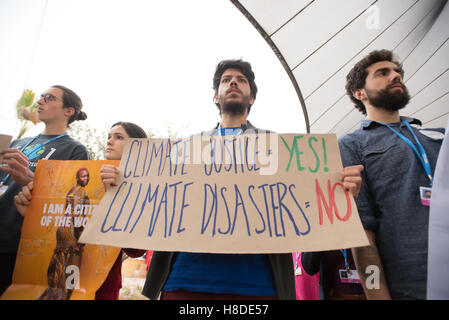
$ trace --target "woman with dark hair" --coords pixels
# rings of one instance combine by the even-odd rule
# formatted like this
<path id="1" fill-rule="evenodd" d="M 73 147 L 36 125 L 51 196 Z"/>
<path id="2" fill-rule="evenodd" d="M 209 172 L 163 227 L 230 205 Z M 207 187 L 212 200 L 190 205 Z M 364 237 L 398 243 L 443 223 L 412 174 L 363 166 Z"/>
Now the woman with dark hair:
<path id="1" fill-rule="evenodd" d="M 105 156 L 106 160 L 121 160 L 126 138 L 147 138 L 147 135 L 143 129 L 134 123 L 126 122 L 116 122 L 111 128 L 108 134 Z M 147 250 L 127 249 L 123 249 L 118 256 L 107 277 L 102 285 L 97 291 L 95 296 L 95 300 L 118 300 L 119 296 L 119 292 L 122 285 L 121 269 L 123 252 L 130 257 L 138 257 L 144 254 Z M 26 208 L 31 200 L 32 182 L 28 185 L 23 187 L 23 190 L 14 199 L 18 211 L 24 216 Z M 106 191 L 110 186 L 116 183 L 110 177 L 116 177 L 115 172 L 119 171 L 114 165 L 103 165 L 100 171 L 102 180 Z"/>
<path id="2" fill-rule="evenodd" d="M 118 122 L 113 124 L 109 132 L 108 137 L 105 156 L 107 160 L 121 160 L 126 138 L 148 138 L 144 130 L 136 124 L 128 122 Z M 120 288 L 122 287 L 122 274 L 121 276 L 122 258 L 123 252 L 130 257 L 134 258 L 142 256 L 147 250 L 129 249 L 123 249 L 117 258 L 102 286 L 98 289 L 95 296 L 95 300 L 118 300 Z M 101 177 L 106 191 L 111 185 L 115 184 L 111 180 L 111 174 L 118 170 L 118 168 L 112 165 L 104 165 L 101 169 Z"/>

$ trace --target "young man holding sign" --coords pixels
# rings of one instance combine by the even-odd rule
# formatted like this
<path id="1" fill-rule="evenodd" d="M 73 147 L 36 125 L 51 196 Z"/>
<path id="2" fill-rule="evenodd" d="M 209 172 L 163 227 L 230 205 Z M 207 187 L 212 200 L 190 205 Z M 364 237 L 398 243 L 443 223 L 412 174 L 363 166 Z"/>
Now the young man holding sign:
<path id="1" fill-rule="evenodd" d="M 39 159 L 66 160 L 87 160 L 89 156 L 85 147 L 67 135 L 67 129 L 69 124 L 77 120 L 85 120 L 88 116 L 81 111 L 82 105 L 81 100 L 75 92 L 63 86 L 53 86 L 43 93 L 37 102 L 39 106 L 38 110 L 39 120 L 45 124 L 44 132 L 33 138 L 25 138 L 13 141 L 8 149 L 2 150 L 3 160 L 0 167 L 0 295 L 6 290 L 11 283 L 18 246 L 23 218 L 16 209 L 14 205 L 14 196 L 20 192 L 23 185 L 30 183 L 33 179 L 35 168 Z"/>
<path id="2" fill-rule="evenodd" d="M 220 254 L 176 252 L 164 252 L 160 251 L 153 254 L 143 293 L 151 299 L 157 299 L 161 292 L 161 299 L 295 299 L 295 283 L 291 253 L 275 254 Z M 252 133 L 267 133 L 267 131 L 256 128 L 247 120 L 248 115 L 256 97 L 257 89 L 254 79 L 254 74 L 249 63 L 241 60 L 226 60 L 219 63 L 216 69 L 213 80 L 213 87 L 215 91 L 214 101 L 220 111 L 221 121 L 214 129 L 202 133 L 203 136 L 213 136 L 238 135 Z M 346 188 L 356 195 L 360 186 L 360 174 L 361 166 L 343 169 L 342 179 Z"/>
<path id="3" fill-rule="evenodd" d="M 372 52 L 355 65 L 347 76 L 346 91 L 358 110 L 368 117 L 362 121 L 360 129 L 343 137 L 339 142 L 344 165 L 363 164 L 365 169 L 362 173 L 362 187 L 356 201 L 361 220 L 372 246 L 353 248 L 353 256 L 368 299 L 426 299 L 426 292 L 428 233 L 429 211 L 428 202 L 421 190 L 430 190 L 433 180 L 432 176 L 442 141 L 444 129 L 416 129 L 412 124 L 421 125 L 420 120 L 399 116 L 399 110 L 408 104 L 410 97 L 403 81 L 403 72 L 401 64 L 393 59 L 393 52 L 385 50 Z"/>

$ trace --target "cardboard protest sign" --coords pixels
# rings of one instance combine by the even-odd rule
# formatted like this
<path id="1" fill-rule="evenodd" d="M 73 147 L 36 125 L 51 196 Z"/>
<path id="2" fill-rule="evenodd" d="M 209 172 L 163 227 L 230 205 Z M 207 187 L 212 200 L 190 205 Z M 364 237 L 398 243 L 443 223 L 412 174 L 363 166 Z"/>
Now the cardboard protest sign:
<path id="1" fill-rule="evenodd" d="M 105 164 L 118 165 L 118 161 L 70 161 L 40 160 L 36 168 L 32 194 L 33 198 L 27 210 L 22 229 L 22 233 L 13 276 L 13 283 L 1 297 L 3 299 L 29 299 L 52 300 L 85 299 L 94 299 L 95 293 L 105 280 L 112 266 L 120 253 L 120 249 L 109 247 L 78 243 L 78 238 L 93 217 L 98 213 L 98 205 L 104 194 L 104 188 L 101 181 L 100 172 L 101 166 Z"/>
<path id="2" fill-rule="evenodd" d="M 128 141 L 119 167 L 121 175 L 118 186 L 109 190 L 101 201 L 98 214 L 93 217 L 80 240 L 87 243 L 129 247 L 153 250 L 222 253 L 273 253 L 328 250 L 369 245 L 361 224 L 353 197 L 346 191 L 339 179 L 342 167 L 339 150 L 335 135 L 287 134 L 251 134 L 249 135 L 217 137 L 195 136 L 188 139 L 132 139 Z"/>
<path id="3" fill-rule="evenodd" d="M 1 151 L 9 147 L 12 137 L 13 136 L 8 135 L 0 134 L 0 151 Z M 0 153 L 0 161 L 2 161 L 3 157 L 2 153 L 1 155 Z"/>

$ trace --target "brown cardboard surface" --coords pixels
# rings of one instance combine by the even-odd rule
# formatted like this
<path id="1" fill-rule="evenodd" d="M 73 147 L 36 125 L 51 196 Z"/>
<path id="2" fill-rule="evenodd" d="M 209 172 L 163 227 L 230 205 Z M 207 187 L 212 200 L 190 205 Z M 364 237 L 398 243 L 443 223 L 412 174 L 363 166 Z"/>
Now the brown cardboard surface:
<path id="1" fill-rule="evenodd" d="M 80 239 L 86 243 L 164 251 L 177 251 L 223 253 L 271 253 L 329 250 L 369 245 L 361 224 L 353 197 L 345 190 L 338 177 L 342 167 L 336 136 L 332 134 L 272 134 L 217 137 L 194 137 L 182 140 L 156 139 L 128 139 L 120 165 L 120 181 L 118 186 L 108 190 Z"/>

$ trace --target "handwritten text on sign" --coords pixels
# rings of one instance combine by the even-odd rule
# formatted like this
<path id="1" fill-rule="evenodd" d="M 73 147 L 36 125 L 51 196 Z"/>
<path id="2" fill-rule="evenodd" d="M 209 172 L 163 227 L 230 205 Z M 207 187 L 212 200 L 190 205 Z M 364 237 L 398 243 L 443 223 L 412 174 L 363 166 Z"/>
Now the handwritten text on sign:
<path id="1" fill-rule="evenodd" d="M 325 250 L 366 245 L 367 241 L 359 219 L 354 201 L 338 179 L 342 167 L 335 135 L 252 134 L 239 136 L 213 137 L 196 136 L 189 139 L 132 139 L 128 141 L 120 166 L 121 178 L 118 186 L 108 191 L 96 211 L 80 240 L 90 243 L 165 251 L 214 252 L 229 253 L 259 253 Z"/>

